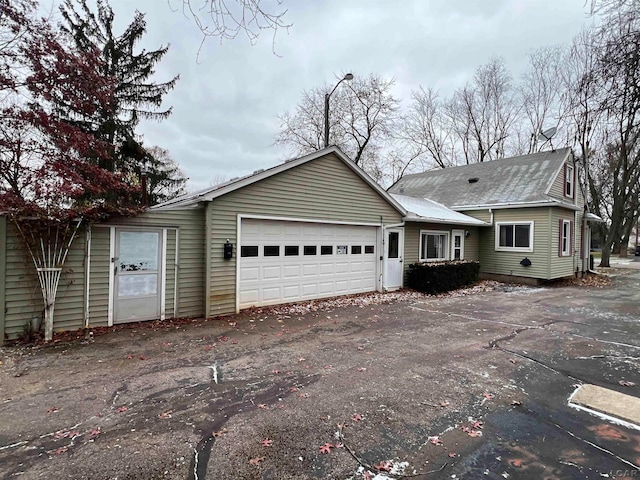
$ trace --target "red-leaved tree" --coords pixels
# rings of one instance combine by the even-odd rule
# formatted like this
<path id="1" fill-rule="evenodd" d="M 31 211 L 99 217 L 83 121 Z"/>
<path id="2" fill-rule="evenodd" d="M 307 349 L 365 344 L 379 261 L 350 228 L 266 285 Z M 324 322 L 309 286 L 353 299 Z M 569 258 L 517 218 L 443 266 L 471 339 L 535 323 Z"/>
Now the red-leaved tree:
<path id="1" fill-rule="evenodd" d="M 99 139 L 93 132 L 92 123 L 99 113 L 112 110 L 114 102 L 114 79 L 99 74 L 100 58 L 98 52 L 79 52 L 45 19 L 36 19 L 35 4 L 29 0 L 14 2 L 0 1 L 0 38 L 11 38 L 11 42 L 0 45 L 0 88 L 6 100 L 0 111 L 0 211 L 14 223 L 35 266 L 44 298 L 45 340 L 52 339 L 55 299 L 60 275 L 70 247 L 80 227 L 85 223 L 113 215 L 133 214 L 142 208 L 137 183 L 130 178 L 130 172 L 113 170 L 111 145 Z"/>

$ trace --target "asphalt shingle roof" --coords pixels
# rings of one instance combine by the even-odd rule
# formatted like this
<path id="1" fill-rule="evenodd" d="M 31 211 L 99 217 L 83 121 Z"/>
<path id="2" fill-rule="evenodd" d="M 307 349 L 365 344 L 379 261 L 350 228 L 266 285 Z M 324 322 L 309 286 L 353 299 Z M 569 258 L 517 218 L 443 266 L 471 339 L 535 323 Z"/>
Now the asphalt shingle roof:
<path id="1" fill-rule="evenodd" d="M 390 193 L 419 198 L 428 198 L 451 208 L 476 206 L 477 205 L 497 205 L 519 203 L 546 202 L 552 201 L 551 197 L 545 193 L 570 152 L 570 147 L 556 150 L 474 164 L 429 171 L 423 173 L 407 175 L 400 179 L 389 189 Z M 469 179 L 478 179 L 473 184 Z"/>
<path id="2" fill-rule="evenodd" d="M 406 220 L 421 221 L 427 221 L 437 223 L 446 223 L 466 225 L 487 225 L 485 222 L 450 209 L 443 205 L 428 199 L 424 199 L 395 194 L 391 195 L 407 210 L 408 214 L 405 218 Z"/>

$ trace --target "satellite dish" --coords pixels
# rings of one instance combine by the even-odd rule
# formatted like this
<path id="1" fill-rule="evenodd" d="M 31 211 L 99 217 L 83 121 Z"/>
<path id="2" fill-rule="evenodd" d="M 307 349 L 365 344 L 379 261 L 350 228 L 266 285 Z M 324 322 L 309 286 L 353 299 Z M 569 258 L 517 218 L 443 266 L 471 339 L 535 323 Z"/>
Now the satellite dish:
<path id="1" fill-rule="evenodd" d="M 557 131 L 557 127 L 552 127 L 548 129 L 543 131 L 542 131 L 538 134 L 537 139 L 539 141 L 545 142 L 551 140 L 551 138 L 555 135 Z"/>

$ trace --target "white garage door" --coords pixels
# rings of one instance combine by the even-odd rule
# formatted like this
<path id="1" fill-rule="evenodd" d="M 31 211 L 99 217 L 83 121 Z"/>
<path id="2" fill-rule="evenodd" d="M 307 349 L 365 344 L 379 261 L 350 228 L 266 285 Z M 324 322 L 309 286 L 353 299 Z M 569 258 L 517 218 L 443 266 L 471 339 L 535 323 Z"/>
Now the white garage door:
<path id="1" fill-rule="evenodd" d="M 324 224 L 251 219 L 242 219 L 239 255 L 239 308 L 268 305 L 371 291 L 376 290 L 376 249 L 377 227 Z"/>

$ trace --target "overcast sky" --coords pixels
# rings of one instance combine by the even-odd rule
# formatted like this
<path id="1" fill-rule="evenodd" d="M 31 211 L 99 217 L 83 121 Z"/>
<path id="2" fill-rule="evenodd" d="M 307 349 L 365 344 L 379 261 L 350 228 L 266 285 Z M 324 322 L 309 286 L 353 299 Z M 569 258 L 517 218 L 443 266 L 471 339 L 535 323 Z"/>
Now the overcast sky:
<path id="1" fill-rule="evenodd" d="M 144 123 L 139 129 L 147 146 L 158 145 L 168 150 L 189 178 L 189 190 L 207 188 L 213 181 L 245 175 L 257 169 L 272 167 L 292 155 L 272 144 L 279 125 L 278 115 L 294 109 L 303 91 L 336 79 L 341 73 L 352 72 L 356 75 L 378 74 L 396 81 L 394 94 L 406 103 L 412 90 L 420 85 L 436 87 L 444 96 L 470 80 L 475 69 L 493 56 L 502 56 L 512 73 L 517 76 L 525 69 L 528 52 L 539 47 L 567 43 L 589 21 L 584 0 L 293 0 L 284 0 L 283 4 L 288 10 L 285 19 L 293 25 L 288 32 L 280 30 L 275 41 L 276 56 L 272 52 L 272 37 L 268 31 L 252 46 L 244 36 L 221 44 L 213 38 L 206 41 L 197 59 L 201 36 L 193 21 L 172 10 L 166 0 L 111 0 L 120 30 L 131 20 L 135 8 L 146 14 L 148 30 L 143 45 L 148 50 L 170 42 L 170 50 L 157 68 L 156 81 L 168 80 L 178 73 L 181 77 L 173 91 L 166 96 L 166 106 L 173 106 L 173 115 L 160 123 Z M 170 0 L 175 8 L 182 0 Z"/>

